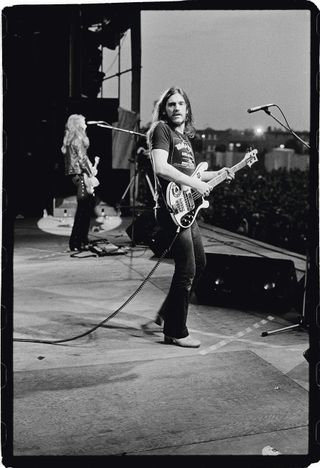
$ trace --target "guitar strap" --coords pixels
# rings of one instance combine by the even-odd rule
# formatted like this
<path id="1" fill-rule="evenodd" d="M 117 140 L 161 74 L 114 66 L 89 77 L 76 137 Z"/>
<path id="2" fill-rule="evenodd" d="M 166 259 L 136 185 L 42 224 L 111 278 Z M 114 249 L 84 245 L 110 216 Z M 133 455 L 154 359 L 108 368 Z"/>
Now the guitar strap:
<path id="1" fill-rule="evenodd" d="M 160 207 L 159 202 L 159 197 L 160 195 L 162 199 L 164 204 L 169 212 L 173 211 L 172 210 L 168 205 L 167 203 L 165 194 L 164 194 L 162 185 L 155 171 L 154 165 L 154 161 L 152 155 L 151 145 L 149 143 L 149 152 L 153 171 L 154 185 L 154 208 L 153 206 L 155 218 L 157 218 L 157 211 Z M 170 160 L 170 164 L 172 164 L 173 152 L 173 139 L 170 131 L 170 148 L 169 153 L 168 160 Z"/>

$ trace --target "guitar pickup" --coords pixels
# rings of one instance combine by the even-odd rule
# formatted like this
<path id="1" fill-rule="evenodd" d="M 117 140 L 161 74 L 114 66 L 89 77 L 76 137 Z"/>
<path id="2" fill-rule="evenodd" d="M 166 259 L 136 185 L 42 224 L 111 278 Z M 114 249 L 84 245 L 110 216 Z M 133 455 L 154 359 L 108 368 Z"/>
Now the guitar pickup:
<path id="1" fill-rule="evenodd" d="M 178 200 L 173 204 L 172 209 L 175 214 L 177 214 L 183 211 L 184 211 L 184 207 L 182 201 L 180 200 Z"/>
<path id="2" fill-rule="evenodd" d="M 195 206 L 194 201 L 191 190 L 190 192 L 185 192 L 184 194 L 184 198 L 186 206 L 188 210 L 192 210 L 194 207 Z"/>

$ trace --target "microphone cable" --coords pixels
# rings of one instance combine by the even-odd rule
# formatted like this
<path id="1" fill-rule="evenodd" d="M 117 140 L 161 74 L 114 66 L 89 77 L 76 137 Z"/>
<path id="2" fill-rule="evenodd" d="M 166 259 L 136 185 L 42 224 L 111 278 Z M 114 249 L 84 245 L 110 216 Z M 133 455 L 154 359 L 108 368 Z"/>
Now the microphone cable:
<path id="1" fill-rule="evenodd" d="M 170 245 L 163 252 L 155 265 L 143 281 L 127 300 L 114 312 L 99 323 L 90 329 L 83 333 L 70 338 L 63 339 L 59 340 L 47 340 L 35 339 L 17 338 L 13 338 L 13 341 L 22 342 L 50 344 L 54 345 L 71 341 L 84 337 L 90 334 L 110 320 L 116 316 L 127 304 L 131 302 L 134 298 L 142 289 L 146 283 L 151 277 L 162 261 L 167 254 L 171 249 L 180 232 L 180 226 L 179 226 Z"/>
<path id="2" fill-rule="evenodd" d="M 276 104 L 274 104 L 274 107 L 278 108 L 284 119 L 291 133 L 294 131 L 291 128 L 291 127 L 288 122 L 285 115 L 280 107 Z"/>

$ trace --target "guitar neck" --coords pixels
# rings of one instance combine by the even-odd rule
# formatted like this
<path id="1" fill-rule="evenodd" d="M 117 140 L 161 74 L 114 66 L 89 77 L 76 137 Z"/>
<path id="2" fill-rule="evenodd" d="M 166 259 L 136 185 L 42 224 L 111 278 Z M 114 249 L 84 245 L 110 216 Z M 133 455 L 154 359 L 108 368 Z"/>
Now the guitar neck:
<path id="1" fill-rule="evenodd" d="M 225 170 L 225 172 L 215 177 L 208 182 L 209 185 L 213 187 L 215 187 L 225 180 L 226 180 L 227 176 L 227 172 Z M 238 171 L 247 165 L 246 159 L 245 161 L 244 159 L 232 167 L 230 168 L 233 172 L 237 172 Z"/>

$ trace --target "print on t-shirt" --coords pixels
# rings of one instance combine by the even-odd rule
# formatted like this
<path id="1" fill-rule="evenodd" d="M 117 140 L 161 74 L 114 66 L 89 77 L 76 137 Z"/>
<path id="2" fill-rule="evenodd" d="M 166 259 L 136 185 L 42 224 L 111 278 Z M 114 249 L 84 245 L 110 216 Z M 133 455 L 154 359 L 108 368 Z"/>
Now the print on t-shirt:
<path id="1" fill-rule="evenodd" d="M 195 159 L 190 141 L 187 136 L 175 131 L 167 124 L 163 122 L 158 122 L 152 133 L 151 142 L 151 149 L 162 149 L 168 152 L 168 163 L 187 175 L 191 176 L 194 172 L 195 168 Z M 169 181 L 158 175 L 158 179 L 162 188 L 162 195 L 158 200 L 160 206 L 164 204 L 164 195 L 169 182 Z"/>
<path id="2" fill-rule="evenodd" d="M 190 144 L 185 140 L 180 137 L 179 139 L 173 131 L 173 141 L 175 150 L 174 151 L 174 156 L 172 162 L 175 167 L 179 169 L 187 169 L 189 173 L 194 171 L 195 167 L 195 162 L 192 148 Z"/>

